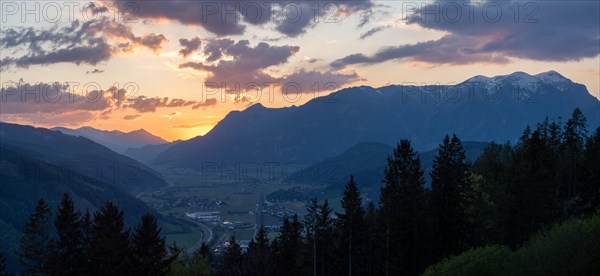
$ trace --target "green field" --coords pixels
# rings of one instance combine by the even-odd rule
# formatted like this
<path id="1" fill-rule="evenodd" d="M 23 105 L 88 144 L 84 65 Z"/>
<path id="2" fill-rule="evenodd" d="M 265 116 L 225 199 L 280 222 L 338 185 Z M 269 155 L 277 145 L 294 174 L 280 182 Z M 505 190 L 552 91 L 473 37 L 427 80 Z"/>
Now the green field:
<path id="1" fill-rule="evenodd" d="M 140 195 L 141 199 L 161 213 L 176 219 L 180 223 L 169 223 L 161 225 L 168 243 L 176 242 L 180 247 L 187 248 L 201 239 L 203 234 L 201 229 L 191 223 L 185 218 L 185 213 L 215 211 L 219 211 L 222 219 L 233 222 L 240 222 L 246 225 L 254 225 L 256 221 L 256 214 L 257 204 L 269 194 L 278 190 L 299 186 L 298 184 L 290 185 L 276 183 L 240 182 L 213 180 L 208 181 L 201 176 L 192 173 L 184 174 L 170 174 L 163 171 L 163 176 L 172 185 L 159 191 Z M 254 227 L 230 230 L 211 225 L 207 225 L 213 230 L 213 238 L 211 243 L 215 243 L 225 235 L 235 235 L 236 239 L 249 240 L 254 236 Z M 219 205 L 210 208 L 200 207 L 193 207 L 184 200 L 197 199 L 199 198 L 208 202 L 223 202 Z M 306 203 L 299 201 L 282 203 L 285 207 L 301 214 L 306 210 Z M 279 218 L 266 215 L 263 220 L 266 225 L 273 225 L 281 223 Z M 269 237 L 274 238 L 277 233 L 270 232 Z M 315 186 L 306 185 L 307 189 Z M 176 204 L 180 200 L 185 202 Z M 330 203 L 335 206 L 335 202 Z"/>

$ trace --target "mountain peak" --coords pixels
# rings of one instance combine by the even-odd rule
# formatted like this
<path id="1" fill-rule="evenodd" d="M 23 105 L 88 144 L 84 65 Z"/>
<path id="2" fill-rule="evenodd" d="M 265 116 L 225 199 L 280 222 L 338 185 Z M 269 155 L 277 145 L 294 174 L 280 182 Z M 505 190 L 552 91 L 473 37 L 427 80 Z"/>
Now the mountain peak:
<path id="1" fill-rule="evenodd" d="M 129 134 L 152 134 L 150 133 L 144 129 L 142 128 L 140 129 L 139 129 L 129 132 Z"/>
<path id="2" fill-rule="evenodd" d="M 489 88 L 499 86 L 499 83 L 509 83 L 517 87 L 526 88 L 533 91 L 537 89 L 539 83 L 550 84 L 556 86 L 559 90 L 564 90 L 566 85 L 572 83 L 570 80 L 554 70 L 550 70 L 536 75 L 531 75 L 521 71 L 517 71 L 507 75 L 499 75 L 491 77 L 480 75 L 475 76 L 466 80 L 462 83 L 483 83 L 485 87 Z"/>
<path id="3" fill-rule="evenodd" d="M 541 80 L 543 81 L 543 82 L 552 84 L 557 83 L 568 81 L 570 82 L 570 80 L 559 73 L 553 70 L 549 70 L 551 71 L 544 72 L 536 75 L 534 76 Z"/>
<path id="4" fill-rule="evenodd" d="M 247 110 L 255 110 L 266 109 L 266 107 L 264 106 L 259 102 L 256 103 L 247 108 Z"/>

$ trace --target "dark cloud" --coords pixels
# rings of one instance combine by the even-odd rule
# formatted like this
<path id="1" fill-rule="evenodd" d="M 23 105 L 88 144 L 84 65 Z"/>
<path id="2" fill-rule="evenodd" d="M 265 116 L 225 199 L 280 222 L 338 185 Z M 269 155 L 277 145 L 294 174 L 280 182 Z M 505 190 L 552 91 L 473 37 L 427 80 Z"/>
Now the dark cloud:
<path id="1" fill-rule="evenodd" d="M 211 99 L 206 99 L 205 102 L 196 103 L 196 104 L 192 106 L 192 109 L 204 108 L 212 106 L 215 106 L 217 103 L 217 99 L 215 98 L 209 98 Z"/>
<path id="2" fill-rule="evenodd" d="M 379 32 L 388 28 L 390 27 L 388 26 L 381 26 L 373 28 L 362 34 L 361 33 L 360 39 L 363 40 L 366 38 L 371 36 Z"/>
<path id="3" fill-rule="evenodd" d="M 103 73 L 104 71 L 105 70 L 101 70 L 96 68 L 94 70 L 90 71 L 86 71 L 86 74 L 94 74 Z"/>
<path id="4" fill-rule="evenodd" d="M 248 40 L 242 40 L 235 43 L 231 43 L 227 40 L 217 40 L 218 46 L 229 45 L 223 48 L 212 48 L 211 56 L 228 56 L 233 59 L 221 59 L 217 62 L 213 64 L 208 64 L 192 62 L 183 63 L 178 67 L 183 68 L 191 68 L 212 73 L 206 80 L 210 82 L 224 82 L 232 84 L 239 83 L 244 83 L 254 81 L 261 82 L 274 80 L 272 78 L 261 71 L 273 65 L 280 65 L 286 63 L 288 59 L 301 49 L 296 46 L 272 46 L 264 42 L 260 43 L 252 48 Z M 207 47 L 211 46 L 213 42 L 211 42 Z"/>
<path id="5" fill-rule="evenodd" d="M 358 25 L 359 28 L 361 28 L 368 24 L 373 16 L 373 10 L 370 9 L 365 11 L 360 15 L 361 19 Z"/>
<path id="6" fill-rule="evenodd" d="M 430 63 L 443 64 L 464 64 L 476 62 L 501 63 L 507 63 L 509 60 L 503 55 L 473 52 L 471 47 L 479 42 L 476 38 L 465 36 L 451 35 L 447 35 L 438 40 L 435 40 L 400 46 L 383 48 L 372 56 L 368 56 L 361 54 L 356 54 L 350 55 L 332 62 L 331 66 L 335 68 L 340 68 L 352 64 L 372 64 L 384 62 L 390 60 L 395 60 L 399 61 L 410 60 Z"/>
<path id="7" fill-rule="evenodd" d="M 299 84 L 305 93 L 312 92 L 315 91 L 310 89 L 310 86 L 314 84 L 318 84 L 320 90 L 336 90 L 347 84 L 359 81 L 363 81 L 366 80 L 362 78 L 355 72 L 346 74 L 328 71 L 327 72 L 309 71 L 301 68 L 300 70 L 284 77 L 280 81 L 282 82 Z"/>
<path id="8" fill-rule="evenodd" d="M 185 58 L 187 57 L 199 49 L 201 45 L 201 41 L 199 37 L 195 37 L 189 40 L 184 38 L 179 39 L 179 44 L 183 47 L 179 52 L 180 55 Z"/>
<path id="9" fill-rule="evenodd" d="M 48 113 L 57 114 L 78 111 L 92 112 L 105 110 L 112 105 L 113 99 L 106 92 L 95 90 L 86 92 L 85 94 L 75 93 L 69 84 L 61 83 L 52 83 L 48 84 L 44 83 L 31 84 L 21 81 L 16 83 L 4 83 L 4 87 L 0 90 L 0 101 L 2 104 L 2 114 Z"/>
<path id="10" fill-rule="evenodd" d="M 211 73 L 205 81 L 220 84 L 226 84 L 227 88 L 244 87 L 253 83 L 259 86 L 264 86 L 270 83 L 299 85 L 303 92 L 309 92 L 311 86 L 317 82 L 321 85 L 335 83 L 340 86 L 360 80 L 359 76 L 355 73 L 349 74 L 344 74 L 337 72 L 326 72 L 308 71 L 303 69 L 288 75 L 279 77 L 273 76 L 266 70 L 272 67 L 287 63 L 289 58 L 296 54 L 301 48 L 287 45 L 281 46 L 273 46 L 263 42 L 252 47 L 247 40 L 242 40 L 235 43 L 227 38 L 209 42 L 205 49 L 205 53 L 220 58 L 216 62 L 209 64 L 198 62 L 188 62 L 180 64 L 179 68 L 191 68 L 196 70 Z M 239 102 L 244 102 L 242 97 Z"/>
<path id="11" fill-rule="evenodd" d="M 335 16 L 339 17 L 350 14 L 370 9 L 373 5 L 370 0 L 345 1 L 339 0 L 333 1 L 236 1 L 173 0 L 169 1 L 137 1 L 127 2 L 129 5 L 116 5 L 123 12 L 131 13 L 133 5 L 136 9 L 135 16 L 148 19 L 167 19 L 188 25 L 201 26 L 208 31 L 219 36 L 236 35 L 241 35 L 245 33 L 247 24 L 256 25 L 266 25 L 273 23 L 277 31 L 285 35 L 293 37 L 304 33 L 308 29 L 321 22 L 334 20 Z"/>
<path id="12" fill-rule="evenodd" d="M 196 104 L 196 101 L 189 101 L 181 99 L 173 99 L 169 101 L 169 97 L 157 97 L 151 98 L 144 96 L 140 96 L 131 99 L 127 99 L 125 103 L 120 106 L 126 108 L 130 108 L 135 110 L 140 113 L 155 112 L 158 108 L 163 107 L 182 107 Z"/>
<path id="13" fill-rule="evenodd" d="M 65 62 L 69 63 L 94 65 L 108 60 L 117 53 L 130 51 L 137 46 L 147 48 L 155 52 L 159 51 L 167 40 L 164 35 L 151 33 L 143 36 L 136 36 L 129 27 L 111 20 L 106 17 L 102 17 L 97 20 L 83 22 L 76 20 L 69 25 L 61 27 L 55 26 L 49 29 L 44 30 L 31 27 L 25 28 L 20 27 L 3 29 L 1 33 L 3 38 L 0 42 L 0 47 L 14 51 L 14 55 L 3 58 L 0 62 L 0 66 L 4 68 L 12 66 L 26 68 L 32 65 L 46 65 Z"/>
<path id="14" fill-rule="evenodd" d="M 213 62 L 220 59 L 223 55 L 223 51 L 235 43 L 233 40 L 229 39 L 213 39 L 215 40 L 210 40 L 208 44 L 204 49 L 204 53 L 207 57 L 206 61 L 209 62 Z"/>
<path id="15" fill-rule="evenodd" d="M 471 2 L 470 8 L 461 2 L 438 1 L 422 7 L 424 11 L 439 11 L 435 14 L 416 12 L 406 17 L 407 24 L 414 24 L 429 29 L 447 32 L 447 35 L 438 40 L 383 48 L 371 56 L 356 53 L 334 61 L 331 65 L 337 68 L 359 63 L 370 64 L 393 60 L 403 61 L 407 60 L 440 64 L 455 64 L 479 62 L 505 63 L 514 58 L 548 61 L 563 61 L 578 60 L 597 56 L 600 52 L 600 26 L 597 21 L 600 16 L 600 1 L 532 1 L 528 2 L 506 1 Z M 516 6 L 521 11 L 516 17 L 513 11 Z M 497 9 L 501 11 L 500 15 L 496 16 Z M 458 9 L 450 5 L 455 5 L 462 8 Z M 455 11 L 460 10 L 460 14 Z"/>

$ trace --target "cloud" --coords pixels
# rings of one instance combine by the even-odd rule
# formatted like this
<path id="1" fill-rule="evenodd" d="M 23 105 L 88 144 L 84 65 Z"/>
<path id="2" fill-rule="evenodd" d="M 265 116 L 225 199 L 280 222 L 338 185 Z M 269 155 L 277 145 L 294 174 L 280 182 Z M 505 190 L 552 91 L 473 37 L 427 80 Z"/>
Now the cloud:
<path id="1" fill-rule="evenodd" d="M 214 124 L 212 123 L 197 123 L 193 124 L 188 124 L 174 125 L 169 128 L 184 130 L 185 129 L 197 128 L 198 127 L 211 126 Z"/>
<path id="2" fill-rule="evenodd" d="M 89 112 L 102 111 L 108 108 L 112 105 L 112 101 L 111 96 L 103 91 L 94 90 L 86 93 L 75 93 L 73 88 L 67 84 L 55 82 L 50 84 L 42 83 L 32 84 L 26 83 L 21 80 L 17 83 L 4 83 L 5 87 L 0 90 L 0 100 L 2 104 L 2 114 L 16 114 L 37 113 L 58 114 L 76 111 L 82 111 Z"/>
<path id="3" fill-rule="evenodd" d="M 233 59 L 221 59 L 217 62 L 213 64 L 206 64 L 199 62 L 187 62 L 180 65 L 179 68 L 191 68 L 212 73 L 206 80 L 209 82 L 224 82 L 232 84 L 254 81 L 259 82 L 271 81 L 274 79 L 261 71 L 273 65 L 280 65 L 286 63 L 288 59 L 301 49 L 296 46 L 272 46 L 264 42 L 260 42 L 256 47 L 251 47 L 248 40 L 242 40 L 235 43 L 230 43 L 230 41 L 220 40 L 216 42 L 219 46 L 210 48 L 211 57 L 223 57 L 225 54 Z M 211 42 L 207 47 L 211 47 Z"/>
<path id="4" fill-rule="evenodd" d="M 223 55 L 223 51 L 234 44 L 235 43 L 233 40 L 229 39 L 213 39 L 215 40 L 210 40 L 208 44 L 204 49 L 204 53 L 207 57 L 206 61 L 209 62 L 213 62 L 220 59 Z"/>
<path id="5" fill-rule="evenodd" d="M 381 26 L 373 28 L 362 34 L 361 33 L 360 39 L 363 40 L 366 38 L 371 36 L 379 32 L 388 28 L 390 27 L 388 26 Z"/>
<path id="6" fill-rule="evenodd" d="M 80 87 L 84 90 L 85 85 L 77 83 L 72 85 L 68 83 L 40 83 L 30 84 L 21 80 L 17 82 L 5 82 L 3 87 L 0 91 L 0 100 L 1 106 L 0 119 L 14 122 L 23 121 L 38 124 L 62 125 L 68 123 L 67 118 L 78 124 L 93 120 L 102 120 L 109 119 L 112 112 L 118 109 L 128 109 L 136 111 L 136 114 L 126 115 L 122 119 L 129 120 L 142 118 L 142 113 L 155 112 L 159 108 L 177 108 L 186 107 L 197 109 L 196 105 L 209 106 L 217 104 L 216 99 L 210 99 L 203 103 L 182 99 L 163 97 L 150 98 L 143 96 L 136 96 L 133 92 L 118 88 L 113 86 L 105 90 L 99 89 L 81 92 L 76 92 L 76 87 Z M 181 114 L 181 112 L 174 112 L 168 117 L 172 118 Z"/>
<path id="7" fill-rule="evenodd" d="M 372 64 L 392 60 L 425 62 L 435 64 L 496 63 L 507 63 L 513 58 L 547 61 L 574 61 L 597 56 L 600 52 L 600 27 L 597 22 L 600 15 L 600 1 L 535 1 L 526 3 L 517 1 L 502 1 L 472 2 L 468 5 L 459 5 L 461 14 L 456 13 L 456 7 L 448 7 L 458 2 L 437 1 L 422 7 L 423 13 L 418 9 L 406 17 L 406 23 L 448 33 L 438 40 L 382 48 L 373 55 L 353 54 L 331 62 L 332 67 L 339 68 L 354 64 Z M 515 13 L 511 12 L 517 6 L 521 12 L 515 18 Z M 503 12 L 496 18 L 496 10 Z M 433 15 L 428 11 L 439 11 Z"/>
<path id="8" fill-rule="evenodd" d="M 217 99 L 215 98 L 209 98 L 211 99 L 206 99 L 205 102 L 201 102 L 196 104 L 192 106 L 192 109 L 197 109 L 201 107 L 206 108 L 206 107 L 215 106 L 217 103 Z"/>
<path id="9" fill-rule="evenodd" d="M 187 57 L 199 49 L 201 45 L 201 41 L 199 37 L 195 37 L 189 40 L 184 38 L 179 39 L 179 44 L 183 47 L 179 52 L 180 55 L 185 58 Z"/>
<path id="10" fill-rule="evenodd" d="M 323 59 L 317 58 L 304 57 L 302 60 L 308 63 L 312 64 L 322 60 Z"/>
<path id="11" fill-rule="evenodd" d="M 96 68 L 92 71 L 86 71 L 86 74 L 92 74 L 103 73 L 104 71 L 105 70 L 100 70 Z"/>
<path id="12" fill-rule="evenodd" d="M 194 1 L 184 0 L 173 0 L 169 1 L 133 1 L 126 5 L 114 5 L 123 12 L 131 14 L 132 6 L 136 9 L 135 16 L 148 19 L 166 19 L 187 25 L 200 26 L 210 32 L 219 36 L 242 35 L 246 32 L 246 25 L 274 25 L 274 29 L 280 33 L 292 37 L 299 36 L 320 22 L 347 15 L 370 9 L 373 5 L 370 0 L 317 2 L 313 1 L 212 1 L 198 0 Z"/>
<path id="13" fill-rule="evenodd" d="M 179 68 L 188 68 L 204 72 L 211 73 L 205 80 L 212 83 L 225 84 L 231 88 L 238 86 L 243 87 L 253 84 L 261 86 L 271 83 L 299 85 L 303 92 L 309 92 L 311 86 L 318 82 L 320 86 L 326 83 L 337 83 L 339 86 L 360 80 L 356 73 L 344 74 L 337 72 L 327 72 L 309 71 L 302 69 L 287 75 L 278 77 L 266 72 L 269 68 L 287 63 L 290 58 L 300 51 L 300 47 L 287 45 L 279 46 L 272 46 L 265 42 L 261 42 L 252 47 L 247 39 L 236 42 L 229 39 L 218 39 L 209 42 L 205 47 L 204 51 L 209 60 L 217 59 L 214 63 L 188 62 L 180 64 Z"/>
<path id="14" fill-rule="evenodd" d="M 434 40 L 412 44 L 384 48 L 380 50 L 372 56 L 367 56 L 363 54 L 356 54 L 350 55 L 332 62 L 331 67 L 338 68 L 353 64 L 374 64 L 384 62 L 390 60 L 404 61 L 408 60 L 439 64 L 464 64 L 477 62 L 498 63 L 506 63 L 510 61 L 503 55 L 492 53 L 476 53 L 471 50 L 473 45 L 480 43 L 478 39 L 469 36 L 447 35 L 438 40 Z"/>
<path id="15" fill-rule="evenodd" d="M 125 120 L 135 120 L 139 119 L 143 117 L 143 115 L 139 114 L 133 114 L 131 115 L 126 115 L 122 118 Z"/>
<path id="16" fill-rule="evenodd" d="M 173 119 L 173 118 L 178 116 L 183 114 L 180 112 L 173 112 L 170 114 L 165 116 L 170 120 Z"/>
<path id="17" fill-rule="evenodd" d="M 169 101 L 169 97 L 157 97 L 151 98 L 144 96 L 140 96 L 130 99 L 126 99 L 125 103 L 121 105 L 124 108 L 130 108 L 135 110 L 141 113 L 155 112 L 158 108 L 163 107 L 182 107 L 192 105 L 197 103 L 195 101 L 191 101 L 180 99 L 173 99 Z"/>
<path id="18" fill-rule="evenodd" d="M 151 33 L 143 36 L 136 36 L 129 27 L 111 20 L 106 17 L 102 17 L 97 20 L 83 22 L 76 20 L 69 25 L 61 27 L 55 26 L 49 29 L 38 29 L 31 27 L 19 27 L 2 29 L 1 33 L 3 38 L 0 42 L 0 47 L 14 51 L 11 55 L 4 58 L 0 61 L 0 67 L 7 68 L 11 66 L 22 68 L 27 68 L 32 65 L 47 65 L 57 63 L 67 63 L 95 65 L 109 59 L 120 52 L 128 52 L 137 47 L 143 47 L 158 52 L 167 40 L 164 35 Z"/>
<path id="19" fill-rule="evenodd" d="M 83 111 L 71 111 L 73 112 L 57 113 L 38 113 L 6 114 L 2 113 L 0 116 L 3 122 L 10 122 L 22 124 L 30 124 L 50 127 L 59 126 L 78 126 L 84 123 L 100 119 L 96 114 Z"/>

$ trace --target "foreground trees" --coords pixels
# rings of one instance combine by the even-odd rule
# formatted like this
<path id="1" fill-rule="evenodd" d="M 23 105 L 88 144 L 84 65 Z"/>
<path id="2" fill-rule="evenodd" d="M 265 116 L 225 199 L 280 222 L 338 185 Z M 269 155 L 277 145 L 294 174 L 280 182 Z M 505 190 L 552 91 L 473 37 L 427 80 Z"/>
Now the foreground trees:
<path id="1" fill-rule="evenodd" d="M 165 275 L 168 271 L 169 265 L 177 255 L 167 256 L 164 239 L 156 225 L 156 218 L 151 214 L 144 215 L 130 238 L 130 231 L 124 228 L 123 212 L 111 202 L 107 202 L 101 209 L 94 213 L 93 221 L 88 211 L 82 218 L 80 212 L 76 210 L 71 197 L 65 193 L 60 201 L 54 220 L 54 230 L 51 221 L 53 216 L 50 208 L 44 200 L 40 199 L 37 203 L 36 210 L 25 227 L 18 252 L 23 274 L 28 275 Z"/>

